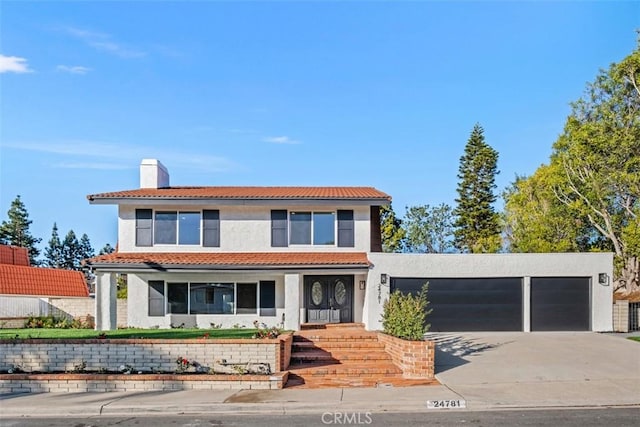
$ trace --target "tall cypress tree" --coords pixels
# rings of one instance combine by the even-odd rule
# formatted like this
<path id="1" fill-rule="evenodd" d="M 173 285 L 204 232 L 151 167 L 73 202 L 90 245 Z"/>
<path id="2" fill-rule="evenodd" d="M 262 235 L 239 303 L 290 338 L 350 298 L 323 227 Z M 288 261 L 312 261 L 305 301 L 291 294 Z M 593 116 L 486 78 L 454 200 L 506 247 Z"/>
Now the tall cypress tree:
<path id="1" fill-rule="evenodd" d="M 57 224 L 54 222 L 51 239 L 49 240 L 47 248 L 45 248 L 45 260 L 44 262 L 46 266 L 54 268 L 61 268 L 64 262 L 63 259 L 63 247 L 59 237 Z"/>
<path id="2" fill-rule="evenodd" d="M 8 221 L 3 221 L 0 227 L 0 243 L 5 244 L 23 247 L 27 248 L 31 265 L 38 265 L 37 258 L 41 251 L 35 246 L 42 240 L 32 236 L 29 230 L 31 223 L 28 213 L 24 204 L 18 195 L 11 204 L 10 208 L 7 213 L 8 217 Z"/>
<path id="3" fill-rule="evenodd" d="M 485 142 L 484 131 L 480 124 L 475 124 L 465 148 L 464 155 L 461 157 L 458 176 L 459 180 L 457 191 L 460 197 L 456 199 L 457 205 L 454 211 L 456 218 L 454 225 L 454 246 L 463 252 L 479 253 L 496 252 L 500 249 L 501 245 L 499 216 L 492 205 L 498 197 L 493 193 L 496 188 L 495 177 L 499 172 L 497 168 L 498 153 Z"/>

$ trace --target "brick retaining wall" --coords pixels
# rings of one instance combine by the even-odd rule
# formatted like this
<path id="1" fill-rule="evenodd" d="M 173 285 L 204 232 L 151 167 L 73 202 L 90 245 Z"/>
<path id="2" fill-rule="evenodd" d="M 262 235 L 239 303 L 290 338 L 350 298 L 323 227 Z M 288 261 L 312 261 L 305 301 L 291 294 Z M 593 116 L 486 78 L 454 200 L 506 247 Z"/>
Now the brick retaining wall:
<path id="1" fill-rule="evenodd" d="M 409 379 L 434 379 L 435 343 L 432 341 L 410 341 L 404 340 L 379 332 L 378 335 L 378 340 L 385 345 L 385 351 L 391 356 L 393 363 L 401 369 L 403 373 L 403 377 Z"/>
<path id="2" fill-rule="evenodd" d="M 282 388 L 286 382 L 293 334 L 284 334 L 276 339 L 208 339 L 186 340 L 136 339 L 92 339 L 88 340 L 30 339 L 0 340 L 0 371 L 7 371 L 17 366 L 25 373 L 0 374 L 0 393 L 13 392 L 54 392 L 206 389 L 271 389 Z M 99 370 L 116 371 L 123 365 L 130 365 L 134 371 L 154 371 L 175 372 L 177 367 L 176 360 L 179 356 L 197 362 L 203 366 L 212 366 L 214 362 L 223 359 L 228 363 L 248 364 L 253 363 L 267 363 L 274 374 L 270 375 L 147 374 L 98 374 Z M 71 373 L 84 363 L 87 373 Z M 46 372 L 68 372 L 62 374 Z"/>
<path id="3" fill-rule="evenodd" d="M 64 374 L 0 374 L 0 393 L 37 392 L 96 392 L 129 391 L 187 390 L 252 389 L 282 389 L 287 380 L 288 372 L 282 372 L 269 375 L 178 375 L 118 375 Z"/>
<path id="4" fill-rule="evenodd" d="M 208 339 L 186 340 L 136 339 L 98 339 L 82 340 L 30 339 L 0 340 L 0 370 L 5 371 L 14 366 L 19 366 L 26 372 L 52 372 L 73 371 L 78 364 L 86 363 L 86 370 L 94 371 L 103 370 L 118 370 L 121 365 L 130 365 L 135 370 L 149 370 L 174 372 L 177 366 L 176 359 L 182 357 L 199 363 L 204 366 L 211 366 L 217 360 L 224 359 L 229 363 L 267 363 L 273 373 L 283 371 L 288 365 L 286 354 L 290 355 L 291 335 L 286 334 L 276 339 Z"/>

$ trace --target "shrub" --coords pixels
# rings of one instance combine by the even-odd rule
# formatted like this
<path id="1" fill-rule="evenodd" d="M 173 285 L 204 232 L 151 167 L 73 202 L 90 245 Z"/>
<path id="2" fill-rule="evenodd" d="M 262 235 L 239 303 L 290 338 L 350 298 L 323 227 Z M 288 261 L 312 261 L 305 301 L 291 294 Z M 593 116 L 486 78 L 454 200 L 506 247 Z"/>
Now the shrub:
<path id="1" fill-rule="evenodd" d="M 65 317 L 47 316 L 29 316 L 25 322 L 24 328 L 45 328 L 68 329 L 72 328 L 75 329 L 84 329 L 93 328 L 93 322 L 90 315 L 86 321 L 80 318 L 71 320 Z"/>
<path id="2" fill-rule="evenodd" d="M 432 310 L 426 310 L 429 303 L 427 297 L 428 284 L 425 284 L 417 295 L 410 294 L 404 294 L 399 290 L 395 290 L 385 302 L 383 308 L 382 320 L 384 333 L 403 339 L 417 341 L 423 339 L 424 333 L 428 331 L 430 326 L 426 321 L 426 317 Z"/>

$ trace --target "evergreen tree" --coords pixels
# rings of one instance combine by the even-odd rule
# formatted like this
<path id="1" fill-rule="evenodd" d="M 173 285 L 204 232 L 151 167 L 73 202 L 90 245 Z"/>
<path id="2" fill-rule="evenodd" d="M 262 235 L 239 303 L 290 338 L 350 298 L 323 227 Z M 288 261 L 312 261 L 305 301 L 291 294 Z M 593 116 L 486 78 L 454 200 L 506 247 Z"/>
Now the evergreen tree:
<path id="1" fill-rule="evenodd" d="M 454 211 L 456 218 L 454 225 L 454 246 L 464 252 L 479 253 L 496 252 L 501 248 L 500 225 L 499 216 L 492 205 L 496 200 L 495 189 L 495 177 L 499 172 L 497 168 L 498 153 L 485 142 L 484 131 L 480 124 L 475 124 L 465 148 L 464 155 L 461 157 L 458 176 L 459 180 L 457 191 L 460 197 L 456 199 L 457 205 Z"/>
<path id="2" fill-rule="evenodd" d="M 79 247 L 80 245 L 80 250 L 79 254 L 81 263 L 85 259 L 91 258 L 96 254 L 90 242 L 88 235 L 85 232 L 81 237 Z"/>
<path id="3" fill-rule="evenodd" d="M 99 255 L 103 255 L 108 254 L 115 252 L 115 249 L 108 243 L 106 243 L 104 247 L 100 250 Z"/>
<path id="4" fill-rule="evenodd" d="M 63 259 L 63 247 L 59 237 L 57 224 L 54 221 L 51 238 L 48 243 L 48 247 L 45 250 L 45 259 L 44 264 L 49 267 L 56 268 L 61 268 L 64 262 Z"/>
<path id="5" fill-rule="evenodd" d="M 23 247 L 27 248 L 31 265 L 37 265 L 38 261 L 36 259 L 41 251 L 35 246 L 42 240 L 32 236 L 29 231 L 29 226 L 33 223 L 29 219 L 28 213 L 24 204 L 18 195 L 12 203 L 10 208 L 7 213 L 8 217 L 8 221 L 3 221 L 0 227 L 0 243 L 5 244 Z"/>
<path id="6" fill-rule="evenodd" d="M 80 270 L 81 254 L 81 249 L 80 244 L 73 230 L 70 230 L 65 237 L 62 246 L 62 257 L 63 261 L 62 268 L 72 270 Z"/>

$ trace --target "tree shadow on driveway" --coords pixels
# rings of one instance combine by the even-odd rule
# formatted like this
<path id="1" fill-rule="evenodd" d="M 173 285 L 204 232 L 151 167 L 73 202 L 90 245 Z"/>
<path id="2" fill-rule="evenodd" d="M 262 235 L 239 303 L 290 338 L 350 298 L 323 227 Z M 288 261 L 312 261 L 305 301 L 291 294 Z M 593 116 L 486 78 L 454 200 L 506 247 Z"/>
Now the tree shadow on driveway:
<path id="1" fill-rule="evenodd" d="M 486 351 L 489 351 L 514 341 L 490 344 L 482 341 L 475 341 L 461 335 L 446 333 L 427 333 L 424 338 L 435 342 L 435 375 L 443 372 L 471 362 L 465 358 L 476 355 Z"/>

